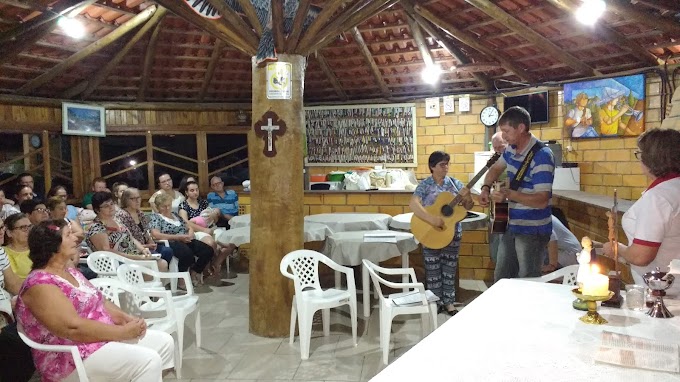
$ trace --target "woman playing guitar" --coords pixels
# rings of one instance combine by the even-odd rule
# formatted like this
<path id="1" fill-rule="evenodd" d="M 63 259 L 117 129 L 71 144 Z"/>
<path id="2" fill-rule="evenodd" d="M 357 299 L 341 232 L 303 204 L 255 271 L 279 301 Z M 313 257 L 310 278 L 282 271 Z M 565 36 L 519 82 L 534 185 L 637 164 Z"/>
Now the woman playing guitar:
<path id="1" fill-rule="evenodd" d="M 460 194 L 462 198 L 462 206 L 469 210 L 474 204 L 468 188 L 464 187 L 462 182 L 452 177 L 447 176 L 450 158 L 449 154 L 439 151 L 435 151 L 429 156 L 428 165 L 432 175 L 421 182 L 416 189 L 410 201 L 410 207 L 416 216 L 438 228 L 443 228 L 445 224 L 444 220 L 427 212 L 424 207 L 432 205 L 437 197 L 442 192 L 450 192 L 455 195 Z M 455 282 L 462 231 L 460 223 L 456 223 L 455 233 L 449 245 L 440 249 L 434 249 L 423 246 L 423 257 L 426 275 L 427 288 L 440 298 L 438 302 L 438 312 L 446 311 L 451 317 L 458 312 L 454 307 L 455 297 Z"/>

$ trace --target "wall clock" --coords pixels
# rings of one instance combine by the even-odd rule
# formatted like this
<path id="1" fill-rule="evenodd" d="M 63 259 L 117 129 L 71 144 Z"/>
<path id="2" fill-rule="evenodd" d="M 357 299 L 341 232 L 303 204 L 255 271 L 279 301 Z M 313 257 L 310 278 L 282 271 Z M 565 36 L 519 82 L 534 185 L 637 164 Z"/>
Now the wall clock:
<path id="1" fill-rule="evenodd" d="M 500 111 L 494 106 L 487 106 L 481 111 L 480 115 L 480 119 L 483 124 L 488 127 L 493 126 L 498 122 L 500 115 Z"/>

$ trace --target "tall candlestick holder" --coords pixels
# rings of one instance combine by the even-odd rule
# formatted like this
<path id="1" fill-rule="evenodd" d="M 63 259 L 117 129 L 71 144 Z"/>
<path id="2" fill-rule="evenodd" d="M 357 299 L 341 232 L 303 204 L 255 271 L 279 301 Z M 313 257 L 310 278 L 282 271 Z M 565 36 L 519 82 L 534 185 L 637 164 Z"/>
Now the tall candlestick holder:
<path id="1" fill-rule="evenodd" d="M 617 236 L 618 218 L 618 213 L 617 190 L 614 188 L 614 199 L 612 208 L 606 212 L 608 219 L 608 238 L 610 242 L 614 257 L 614 270 L 609 273 L 609 290 L 613 292 L 613 297 L 607 300 L 602 302 L 603 306 L 619 308 L 622 306 L 623 299 L 620 293 L 621 289 L 621 275 L 618 256 L 618 240 Z"/>
<path id="2" fill-rule="evenodd" d="M 595 296 L 583 295 L 577 287 L 571 291 L 576 297 L 586 302 L 588 311 L 585 315 L 579 318 L 583 323 L 590 324 L 600 325 L 608 323 L 608 321 L 598 314 L 597 310 L 597 301 L 605 301 L 613 297 L 614 293 L 610 291 L 607 295 L 601 296 Z"/>

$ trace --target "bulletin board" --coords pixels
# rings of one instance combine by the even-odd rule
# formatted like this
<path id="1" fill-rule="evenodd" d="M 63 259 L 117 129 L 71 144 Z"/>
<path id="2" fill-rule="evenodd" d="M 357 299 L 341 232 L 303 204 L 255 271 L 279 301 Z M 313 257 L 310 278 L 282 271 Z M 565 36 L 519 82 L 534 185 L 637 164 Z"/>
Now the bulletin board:
<path id="1" fill-rule="evenodd" d="M 415 104 L 407 103 L 403 104 L 355 105 L 305 107 L 305 120 L 307 151 L 306 166 L 331 166 L 340 165 L 365 166 L 384 165 L 390 167 L 417 167 L 416 144 L 416 114 Z"/>

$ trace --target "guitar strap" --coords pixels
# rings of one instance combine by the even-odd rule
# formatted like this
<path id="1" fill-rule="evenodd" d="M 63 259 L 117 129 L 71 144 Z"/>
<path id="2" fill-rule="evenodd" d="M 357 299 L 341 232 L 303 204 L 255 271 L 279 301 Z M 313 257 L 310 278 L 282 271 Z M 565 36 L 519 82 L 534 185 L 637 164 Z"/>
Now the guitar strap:
<path id="1" fill-rule="evenodd" d="M 518 190 L 531 162 L 537 152 L 545 146 L 542 142 L 536 141 L 535 143 L 527 154 L 525 158 L 517 172 L 514 178 L 510 183 L 510 189 L 516 191 Z"/>

